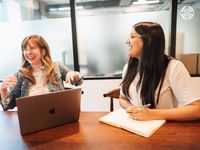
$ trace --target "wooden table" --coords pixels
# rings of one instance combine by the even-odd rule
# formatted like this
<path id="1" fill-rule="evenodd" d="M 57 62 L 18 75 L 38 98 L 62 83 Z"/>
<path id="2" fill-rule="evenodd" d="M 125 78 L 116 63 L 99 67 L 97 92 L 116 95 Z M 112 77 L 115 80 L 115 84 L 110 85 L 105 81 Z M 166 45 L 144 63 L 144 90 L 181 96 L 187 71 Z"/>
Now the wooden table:
<path id="1" fill-rule="evenodd" d="M 129 149 L 134 150 L 176 150 L 200 150 L 200 121 L 184 122 L 167 122 L 149 138 L 145 138 L 134 134 L 127 131 L 104 124 L 98 121 L 98 117 L 99 118 L 107 113 L 100 112 L 81 112 L 80 118 L 79 122 L 68 124 L 31 134 L 23 136 L 20 134 L 18 121 L 17 112 L 0 112 L 0 150 L 14 150 L 33 149 L 56 150 L 54 149 L 63 150 L 75 150 L 84 149 L 88 150 L 92 149 L 97 150 L 114 150 L 118 149 L 127 150 Z"/>

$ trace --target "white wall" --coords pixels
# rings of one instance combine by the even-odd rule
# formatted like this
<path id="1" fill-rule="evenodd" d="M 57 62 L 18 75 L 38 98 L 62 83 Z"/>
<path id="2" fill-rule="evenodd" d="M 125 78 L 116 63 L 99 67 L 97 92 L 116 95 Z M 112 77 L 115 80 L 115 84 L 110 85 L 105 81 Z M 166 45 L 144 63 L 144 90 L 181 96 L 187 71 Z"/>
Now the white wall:
<path id="1" fill-rule="evenodd" d="M 121 82 L 121 79 L 114 79 L 112 80 L 84 80 L 83 88 L 84 94 L 82 95 L 81 108 L 82 111 L 109 111 L 110 107 L 110 101 L 108 97 L 107 98 L 103 97 L 103 95 L 104 93 L 117 87 L 118 87 Z M 119 108 L 118 100 L 114 100 L 114 107 L 115 109 Z"/>

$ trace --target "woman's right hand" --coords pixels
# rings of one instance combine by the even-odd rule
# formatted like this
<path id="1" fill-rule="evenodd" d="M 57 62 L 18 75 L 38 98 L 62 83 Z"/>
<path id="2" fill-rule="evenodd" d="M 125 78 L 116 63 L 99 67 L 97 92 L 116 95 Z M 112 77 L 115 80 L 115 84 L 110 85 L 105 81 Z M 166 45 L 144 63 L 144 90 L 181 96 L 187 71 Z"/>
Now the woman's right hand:
<path id="1" fill-rule="evenodd" d="M 13 76 L 9 76 L 11 77 L 7 77 L 7 78 L 3 80 L 1 87 L 1 90 L 5 91 L 6 90 L 8 89 L 6 88 L 12 88 L 16 86 L 17 82 L 17 78 Z"/>

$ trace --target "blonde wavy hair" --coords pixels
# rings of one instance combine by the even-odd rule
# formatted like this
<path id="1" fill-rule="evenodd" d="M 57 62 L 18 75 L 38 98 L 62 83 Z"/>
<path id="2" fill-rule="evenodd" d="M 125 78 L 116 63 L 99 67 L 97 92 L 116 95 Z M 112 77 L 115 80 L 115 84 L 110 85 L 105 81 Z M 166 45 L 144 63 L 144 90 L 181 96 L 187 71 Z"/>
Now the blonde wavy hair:
<path id="1" fill-rule="evenodd" d="M 48 44 L 44 39 L 44 38 L 38 35 L 31 35 L 24 38 L 21 44 L 22 54 L 22 66 L 21 70 L 20 70 L 24 77 L 28 78 L 33 85 L 37 84 L 36 83 L 35 78 L 33 76 L 32 72 L 32 68 L 30 64 L 25 58 L 23 54 L 23 52 L 27 47 L 30 43 L 39 48 L 41 53 L 43 49 L 45 52 L 42 58 L 41 62 L 43 63 L 44 67 L 45 76 L 44 80 L 46 84 L 49 80 L 50 81 L 55 84 L 58 84 L 58 82 L 55 78 L 54 65 L 51 58 L 50 53 L 49 45 Z"/>

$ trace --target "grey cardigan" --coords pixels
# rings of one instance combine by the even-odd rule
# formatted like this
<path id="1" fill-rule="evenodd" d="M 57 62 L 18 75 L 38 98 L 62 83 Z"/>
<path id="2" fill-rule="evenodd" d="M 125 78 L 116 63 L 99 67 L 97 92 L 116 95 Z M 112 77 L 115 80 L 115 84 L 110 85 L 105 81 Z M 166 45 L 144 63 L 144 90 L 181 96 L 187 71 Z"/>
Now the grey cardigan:
<path id="1" fill-rule="evenodd" d="M 30 87 L 31 83 L 26 77 L 25 78 L 19 70 L 15 75 L 17 78 L 17 84 L 14 90 L 12 90 L 9 94 L 10 103 L 6 105 L 2 105 L 4 110 L 11 109 L 15 107 L 16 105 L 16 98 L 21 97 L 28 96 L 28 94 Z M 65 66 L 62 64 L 58 62 L 56 62 L 54 63 L 55 79 L 60 83 L 56 85 L 54 84 L 50 81 L 49 80 L 47 84 L 49 91 L 49 92 L 60 91 L 60 90 L 64 90 L 64 87 L 63 82 L 66 78 L 66 76 L 69 71 L 69 69 Z"/>

